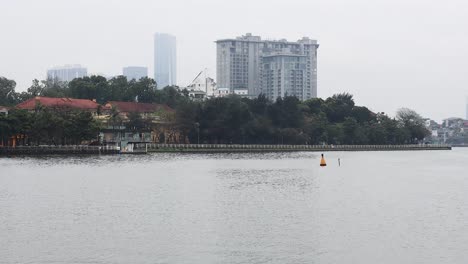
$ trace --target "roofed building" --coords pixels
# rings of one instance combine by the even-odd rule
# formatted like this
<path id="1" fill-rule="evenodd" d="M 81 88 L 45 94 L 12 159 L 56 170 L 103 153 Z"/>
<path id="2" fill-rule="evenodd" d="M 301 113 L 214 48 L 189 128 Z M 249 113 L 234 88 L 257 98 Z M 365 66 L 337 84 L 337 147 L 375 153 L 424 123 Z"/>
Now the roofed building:
<path id="1" fill-rule="evenodd" d="M 8 115 L 10 108 L 5 106 L 0 106 L 0 115 Z"/>
<path id="2" fill-rule="evenodd" d="M 149 103 L 126 102 L 116 101 L 109 101 L 105 106 L 106 109 L 115 109 L 121 114 L 127 116 L 131 113 L 139 113 L 144 117 L 148 117 L 149 115 L 164 112 L 171 113 L 175 112 L 173 109 L 166 105 Z"/>
<path id="3" fill-rule="evenodd" d="M 85 99 L 63 98 L 39 97 L 35 97 L 21 103 L 16 106 L 16 108 L 30 111 L 34 111 L 37 106 L 42 106 L 48 108 L 60 109 L 65 110 L 74 110 L 87 111 L 91 112 L 95 115 L 97 115 L 101 107 L 96 101 L 92 100 Z"/>
<path id="4" fill-rule="evenodd" d="M 127 102 L 111 101 L 104 106 L 109 115 L 103 123 L 108 125 L 103 130 L 103 140 L 106 142 L 135 142 L 174 143 L 185 142 L 185 137 L 180 136 L 180 131 L 177 126 L 173 121 L 175 110 L 166 105 L 147 103 Z M 141 119 L 135 118 L 134 112 L 140 115 Z"/>

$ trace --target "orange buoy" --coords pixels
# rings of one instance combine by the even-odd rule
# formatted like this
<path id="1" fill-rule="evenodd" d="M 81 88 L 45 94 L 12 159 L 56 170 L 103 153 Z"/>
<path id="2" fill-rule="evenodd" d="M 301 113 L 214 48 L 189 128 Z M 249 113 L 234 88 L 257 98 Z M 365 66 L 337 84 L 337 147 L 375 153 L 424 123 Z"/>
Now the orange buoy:
<path id="1" fill-rule="evenodd" d="M 321 154 L 321 159 L 320 166 L 322 167 L 327 166 L 326 162 L 324 158 L 324 156 L 325 155 Z"/>

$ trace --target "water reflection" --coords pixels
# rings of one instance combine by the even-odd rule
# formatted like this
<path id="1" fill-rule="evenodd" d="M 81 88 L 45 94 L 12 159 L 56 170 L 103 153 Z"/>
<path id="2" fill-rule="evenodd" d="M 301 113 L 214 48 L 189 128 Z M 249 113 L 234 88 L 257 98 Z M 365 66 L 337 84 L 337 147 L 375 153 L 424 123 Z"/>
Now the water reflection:
<path id="1" fill-rule="evenodd" d="M 39 158 L 0 158 L 0 263 L 350 263 L 464 263 L 468 256 L 465 246 L 468 242 L 468 196 L 466 191 L 468 187 L 468 151 L 456 150 L 450 152 L 392 152 L 326 153 L 329 167 L 319 168 L 319 153 L 277 153 L 167 154 L 96 156 L 54 156 Z M 339 157 L 343 161 L 340 168 L 337 162 Z"/>

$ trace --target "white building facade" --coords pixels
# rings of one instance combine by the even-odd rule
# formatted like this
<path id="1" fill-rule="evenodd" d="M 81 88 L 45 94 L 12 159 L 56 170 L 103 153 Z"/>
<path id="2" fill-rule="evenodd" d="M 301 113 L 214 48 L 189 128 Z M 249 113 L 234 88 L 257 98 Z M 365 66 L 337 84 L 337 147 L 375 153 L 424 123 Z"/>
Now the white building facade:
<path id="1" fill-rule="evenodd" d="M 319 46 L 316 41 L 305 37 L 295 42 L 291 42 L 286 40 L 263 40 L 258 36 L 254 36 L 248 34 L 232 39 L 225 39 L 216 41 L 217 45 L 217 70 L 218 86 L 228 88 L 233 92 L 236 89 L 247 89 L 250 96 L 256 96 L 260 94 L 264 94 L 271 100 L 288 95 L 295 96 L 301 100 L 305 100 L 317 97 L 317 51 Z"/>

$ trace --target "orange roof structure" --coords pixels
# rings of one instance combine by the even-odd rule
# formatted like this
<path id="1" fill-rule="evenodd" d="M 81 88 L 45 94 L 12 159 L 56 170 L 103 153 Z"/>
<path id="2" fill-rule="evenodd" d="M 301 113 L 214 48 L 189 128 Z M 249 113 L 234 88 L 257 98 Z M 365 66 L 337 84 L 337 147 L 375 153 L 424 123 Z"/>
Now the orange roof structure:
<path id="1" fill-rule="evenodd" d="M 38 104 L 48 108 L 65 108 L 81 110 L 98 110 L 99 104 L 92 100 L 84 99 L 62 98 L 38 97 L 33 98 L 18 104 L 16 107 L 20 109 L 30 110 L 34 110 Z"/>
<path id="2" fill-rule="evenodd" d="M 125 102 L 114 101 L 110 101 L 106 104 L 105 108 L 110 108 L 115 107 L 118 111 L 130 113 L 130 112 L 141 113 L 152 113 L 160 111 L 173 112 L 175 111 L 167 105 L 157 104 L 147 103 Z"/>

